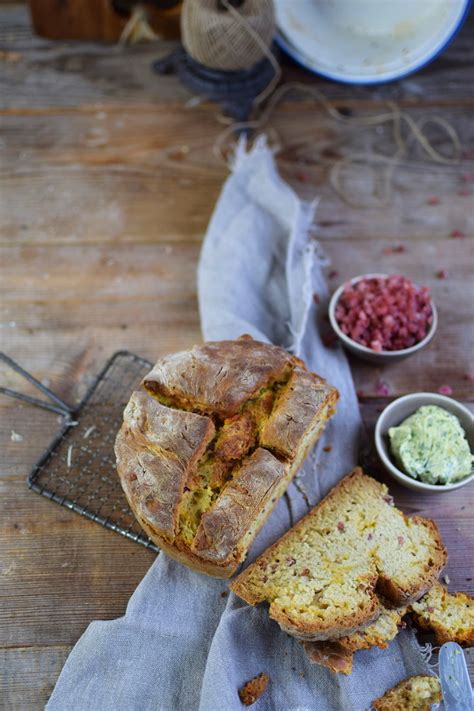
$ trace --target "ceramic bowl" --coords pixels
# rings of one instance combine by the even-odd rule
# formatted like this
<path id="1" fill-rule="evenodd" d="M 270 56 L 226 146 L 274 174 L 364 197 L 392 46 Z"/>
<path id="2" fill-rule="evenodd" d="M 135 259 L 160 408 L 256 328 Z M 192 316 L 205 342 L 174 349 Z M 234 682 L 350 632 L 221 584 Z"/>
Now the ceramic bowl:
<path id="1" fill-rule="evenodd" d="M 462 480 L 451 484 L 441 485 L 428 484 L 415 479 L 401 471 L 396 464 L 389 447 L 388 431 L 390 427 L 397 426 L 420 407 L 424 405 L 434 405 L 444 408 L 458 418 L 464 430 L 472 452 L 474 452 L 474 417 L 468 409 L 456 401 L 448 397 L 434 393 L 414 393 L 399 398 L 386 407 L 378 418 L 375 430 L 375 444 L 377 452 L 385 468 L 391 476 L 404 486 L 424 493 L 441 493 L 454 490 L 466 485 L 474 479 L 474 473 Z"/>
<path id="2" fill-rule="evenodd" d="M 277 30 L 277 41 L 284 50 L 298 62 L 310 70 L 333 80 L 354 84 L 372 84 L 396 80 L 421 68 L 430 62 L 445 49 L 462 25 L 472 4 L 471 0 L 427 0 L 421 3 L 410 0 L 399 0 L 388 2 L 377 0 L 275 0 Z"/>
<path id="3" fill-rule="evenodd" d="M 336 306 L 346 283 L 345 281 L 334 293 L 330 300 L 329 307 L 329 319 L 332 327 L 346 349 L 363 360 L 379 364 L 386 364 L 400 360 L 409 356 L 417 352 L 426 346 L 433 338 L 436 332 L 438 324 L 438 317 L 436 307 L 432 299 L 431 304 L 433 318 L 432 323 L 426 336 L 420 341 L 412 346 L 402 350 L 377 352 L 355 341 L 345 334 L 340 328 L 335 316 Z M 362 279 L 371 278 L 385 278 L 390 275 L 382 274 L 372 274 L 358 275 L 349 281 L 354 284 Z"/>

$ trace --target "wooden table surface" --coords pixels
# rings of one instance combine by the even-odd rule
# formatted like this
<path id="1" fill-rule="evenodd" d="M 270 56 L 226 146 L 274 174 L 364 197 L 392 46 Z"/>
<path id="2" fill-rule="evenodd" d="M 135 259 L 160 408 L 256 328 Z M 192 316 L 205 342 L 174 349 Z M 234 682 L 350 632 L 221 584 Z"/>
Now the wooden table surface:
<path id="1" fill-rule="evenodd" d="M 112 46 L 46 41 L 32 36 L 24 5 L 0 5 L 1 196 L 0 200 L 1 348 L 69 402 L 77 402 L 107 358 L 116 350 L 129 349 L 151 359 L 200 341 L 195 272 L 201 240 L 228 169 L 211 151 L 221 129 L 215 105 L 196 101 L 173 77 L 157 77 L 150 72 L 150 61 L 170 49 L 170 45 L 142 46 L 123 50 Z M 439 332 L 434 342 L 418 356 L 383 369 L 352 361 L 364 417 L 369 427 L 391 396 L 450 385 L 456 398 L 474 407 L 474 386 L 464 376 L 474 371 L 472 308 L 474 302 L 472 238 L 474 234 L 474 25 L 473 16 L 444 55 L 419 73 L 394 84 L 370 89 L 345 87 L 317 79 L 287 63 L 284 79 L 300 79 L 320 88 L 334 105 L 364 116 L 385 109 L 385 100 L 394 100 L 415 118 L 435 115 L 453 124 L 464 147 L 459 165 L 434 165 L 415 144 L 395 171 L 390 205 L 363 209 L 348 206 L 330 187 L 327 174 L 333 160 L 354 150 L 392 150 L 389 128 L 356 130 L 333 121 L 319 105 L 307 99 L 282 102 L 271 119 L 282 146 L 278 162 L 283 173 L 304 197 L 321 196 L 317 216 L 318 236 L 338 275 L 331 284 L 364 271 L 400 272 L 430 286 L 440 312 Z M 0 707 L 10 709 L 42 709 L 71 648 L 92 619 L 112 619 L 123 614 L 128 598 L 154 559 L 154 554 L 27 490 L 24 479 L 57 427 L 57 418 L 1 397 L 0 548 Z M 397 501 L 405 511 L 434 517 L 451 552 L 447 572 L 452 590 L 474 591 L 473 573 L 474 527 L 473 521 L 474 485 L 440 496 L 420 496 L 392 486 Z M 353 194 L 370 198 L 374 179 L 362 169 L 350 177 Z M 449 150 L 443 132 L 431 125 L 430 136 L 439 151 Z M 389 384 L 390 397 L 380 399 L 375 388 L 378 378 Z M 0 383 L 19 388 L 19 380 L 2 368 Z M 440 269 L 447 270 L 447 279 L 436 278 Z M 23 437 L 12 442 L 12 430 Z M 453 229 L 465 236 L 452 237 Z"/>

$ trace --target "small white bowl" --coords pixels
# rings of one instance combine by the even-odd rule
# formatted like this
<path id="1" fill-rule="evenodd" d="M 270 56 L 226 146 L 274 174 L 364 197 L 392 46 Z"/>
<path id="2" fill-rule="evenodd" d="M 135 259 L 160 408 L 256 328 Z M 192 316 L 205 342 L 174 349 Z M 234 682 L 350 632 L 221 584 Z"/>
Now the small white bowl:
<path id="1" fill-rule="evenodd" d="M 345 334 L 340 328 L 335 316 L 336 306 L 347 282 L 344 282 L 334 293 L 330 299 L 329 308 L 329 319 L 332 327 L 346 349 L 360 358 L 367 361 L 380 364 L 395 362 L 407 357 L 420 350 L 431 342 L 434 336 L 438 325 L 438 317 L 436 307 L 432 299 L 430 300 L 432 311 L 432 322 L 427 334 L 422 340 L 412 346 L 402 350 L 377 352 L 355 341 Z M 349 280 L 352 285 L 363 279 L 374 278 L 386 278 L 390 275 L 377 273 L 371 274 L 360 275 Z"/>
<path id="2" fill-rule="evenodd" d="M 451 484 L 439 485 L 428 484 L 415 479 L 401 471 L 396 465 L 390 450 L 388 431 L 390 427 L 398 426 L 403 421 L 423 405 L 436 405 L 445 409 L 458 418 L 464 430 L 472 452 L 474 452 L 474 417 L 468 409 L 453 399 L 436 393 L 414 393 L 399 398 L 386 407 L 378 418 L 375 429 L 375 445 L 378 454 L 389 474 L 401 484 L 411 489 L 428 493 L 441 493 L 454 490 L 466 485 L 474 479 L 474 473 L 459 481 Z"/>
<path id="3" fill-rule="evenodd" d="M 284 50 L 304 67 L 329 79 L 352 84 L 375 84 L 395 80 L 418 70 L 430 62 L 445 49 L 461 27 L 469 12 L 472 0 L 429 0 L 415 2 L 411 0 L 396 0 L 391 2 L 378 0 L 275 0 L 277 31 L 277 41 Z"/>

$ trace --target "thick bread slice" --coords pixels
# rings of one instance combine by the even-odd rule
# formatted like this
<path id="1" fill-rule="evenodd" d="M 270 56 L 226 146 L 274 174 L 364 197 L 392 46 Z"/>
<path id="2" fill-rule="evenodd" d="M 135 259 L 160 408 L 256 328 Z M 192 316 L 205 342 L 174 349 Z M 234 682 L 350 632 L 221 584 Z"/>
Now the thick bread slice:
<path id="1" fill-rule="evenodd" d="M 115 451 L 123 489 L 130 504 L 140 519 L 145 518 L 159 534 L 169 541 L 174 539 L 178 522 L 177 505 L 181 499 L 188 478 L 192 476 L 197 467 L 197 462 L 214 436 L 215 428 L 212 420 L 206 417 L 165 407 L 142 391 L 135 391 L 124 412 L 124 422 L 116 441 Z"/>
<path id="2" fill-rule="evenodd" d="M 436 676 L 414 676 L 404 680 L 390 690 L 382 697 L 373 701 L 372 706 L 377 711 L 429 711 L 433 704 L 440 703 L 442 699 L 442 695 L 440 683 Z"/>
<path id="3" fill-rule="evenodd" d="M 392 604 L 401 606 L 417 599 L 433 585 L 446 561 L 447 555 L 435 524 L 430 520 L 416 517 L 408 518 L 395 508 L 385 486 L 365 474 L 358 468 L 339 483 L 325 499 L 235 579 L 230 588 L 250 605 L 265 601 L 270 603 L 269 613 L 287 633 L 306 640 L 325 640 L 347 635 L 378 618 L 381 611 L 375 588 Z"/>
<path id="4" fill-rule="evenodd" d="M 333 640 L 311 642 L 309 641 L 303 643 L 306 652 L 311 662 L 328 668 L 335 672 L 341 672 L 345 674 L 352 674 L 353 655 L 356 651 L 373 647 L 386 648 L 388 644 L 397 634 L 403 617 L 407 611 L 407 606 L 391 609 L 384 606 L 382 601 L 381 606 L 382 611 L 376 621 L 350 635 Z"/>
<path id="5" fill-rule="evenodd" d="M 270 383 L 286 379 L 291 375 L 292 367 L 303 363 L 279 347 L 259 342 L 245 336 L 233 341 L 209 342 L 186 351 L 170 355 L 161 359 L 144 379 L 144 386 L 150 394 L 173 401 L 174 406 L 227 417 L 237 414 L 245 403 L 257 395 L 259 391 Z"/>
<path id="6" fill-rule="evenodd" d="M 418 602 L 413 603 L 411 607 L 416 625 L 424 629 L 434 632 L 437 643 L 442 644 L 449 641 L 453 641 L 466 646 L 474 646 L 474 598 L 464 593 L 449 594 L 446 588 L 438 582 Z"/>

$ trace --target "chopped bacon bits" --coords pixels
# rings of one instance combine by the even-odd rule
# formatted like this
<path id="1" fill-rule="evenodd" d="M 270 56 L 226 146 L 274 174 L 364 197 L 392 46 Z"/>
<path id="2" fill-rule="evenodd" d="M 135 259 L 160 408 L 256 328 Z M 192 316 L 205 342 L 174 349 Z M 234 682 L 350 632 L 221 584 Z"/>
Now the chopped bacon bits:
<path id="1" fill-rule="evenodd" d="M 438 393 L 443 395 L 447 395 L 448 396 L 453 394 L 453 389 L 448 385 L 441 385 L 438 389 Z"/>
<path id="2" fill-rule="evenodd" d="M 445 279 L 448 277 L 448 273 L 447 270 L 443 269 L 436 272 L 436 277 L 439 279 Z"/>
<path id="3" fill-rule="evenodd" d="M 293 557 L 290 556 L 286 558 L 286 562 L 287 566 L 291 567 L 292 566 L 296 564 L 296 559 Z"/>
<path id="4" fill-rule="evenodd" d="M 367 540 L 369 540 L 369 541 L 373 539 L 373 533 L 371 532 L 369 532 L 367 536 Z"/>
<path id="5" fill-rule="evenodd" d="M 397 538 L 399 545 L 403 545 L 405 542 L 405 538 L 403 536 L 399 535 Z"/>
<path id="6" fill-rule="evenodd" d="M 345 530 L 345 526 L 344 522 L 340 521 L 337 523 L 337 527 L 339 531 L 343 531 Z"/>
<path id="7" fill-rule="evenodd" d="M 310 574 L 310 570 L 308 568 L 304 568 L 300 573 L 300 576 L 305 577 L 309 576 Z"/>
<path id="8" fill-rule="evenodd" d="M 333 332 L 328 332 L 322 336 L 322 341 L 325 346 L 329 348 L 331 348 L 335 346 L 337 342 L 337 335 Z"/>
<path id="9" fill-rule="evenodd" d="M 440 198 L 436 196 L 432 196 L 427 200 L 427 204 L 432 206 L 439 205 L 441 202 Z"/>
<path id="10" fill-rule="evenodd" d="M 240 700 L 244 705 L 249 706 L 255 703 L 262 695 L 265 691 L 270 680 L 268 675 L 262 672 L 245 684 L 238 692 Z"/>
<path id="11" fill-rule="evenodd" d="M 449 236 L 452 238 L 463 239 L 465 236 L 464 232 L 458 229 L 453 229 L 455 230 L 452 230 Z"/>
<path id="12" fill-rule="evenodd" d="M 381 380 L 379 380 L 376 384 L 375 390 L 377 395 L 382 396 L 386 396 L 390 395 L 390 389 L 389 385 L 385 382 Z"/>
<path id="13" fill-rule="evenodd" d="M 433 613 L 434 612 L 434 608 L 432 606 L 428 606 L 427 609 L 427 610 L 429 613 Z"/>
<path id="14" fill-rule="evenodd" d="M 343 333 L 358 343 L 378 352 L 403 350 L 412 346 L 424 339 L 432 322 L 432 310 L 428 287 L 418 287 L 409 279 L 400 275 L 394 275 L 387 277 L 374 277 L 361 279 L 355 283 L 346 283 L 335 309 L 335 317 Z"/>

